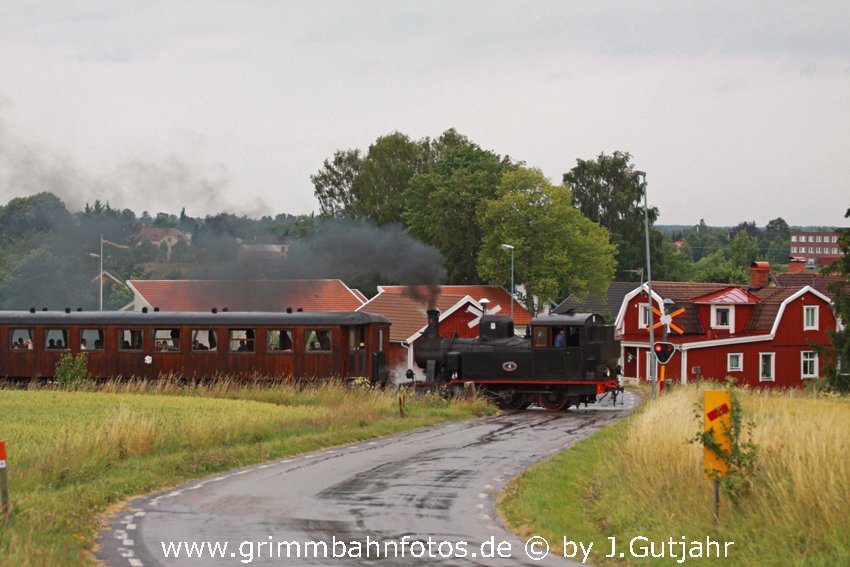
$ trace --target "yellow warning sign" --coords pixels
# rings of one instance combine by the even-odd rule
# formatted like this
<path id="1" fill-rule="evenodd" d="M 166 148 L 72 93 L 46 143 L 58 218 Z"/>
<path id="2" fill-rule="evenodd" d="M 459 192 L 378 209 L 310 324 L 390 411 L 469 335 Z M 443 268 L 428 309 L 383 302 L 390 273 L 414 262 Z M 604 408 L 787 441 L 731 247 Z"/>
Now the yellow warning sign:
<path id="1" fill-rule="evenodd" d="M 731 410 L 732 406 L 731 393 L 727 391 L 704 391 L 704 431 L 712 434 L 715 441 L 721 450 L 727 453 L 732 449 L 729 434 L 731 427 Z M 709 447 L 704 446 L 704 467 L 706 479 L 714 479 L 726 475 L 729 470 L 729 463 Z"/>

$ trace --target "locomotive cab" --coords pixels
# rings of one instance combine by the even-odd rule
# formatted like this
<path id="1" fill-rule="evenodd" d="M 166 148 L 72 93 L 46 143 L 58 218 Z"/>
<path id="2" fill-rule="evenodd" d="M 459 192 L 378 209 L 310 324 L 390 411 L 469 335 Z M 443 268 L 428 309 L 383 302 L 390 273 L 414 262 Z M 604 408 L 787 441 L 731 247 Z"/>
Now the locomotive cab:
<path id="1" fill-rule="evenodd" d="M 535 360 L 535 369 L 537 376 L 547 380 L 591 381 L 606 378 L 609 367 L 615 366 L 619 353 L 614 340 L 614 331 L 612 326 L 604 324 L 603 318 L 599 314 L 583 313 L 579 314 L 551 315 L 538 317 L 532 320 L 532 348 Z"/>

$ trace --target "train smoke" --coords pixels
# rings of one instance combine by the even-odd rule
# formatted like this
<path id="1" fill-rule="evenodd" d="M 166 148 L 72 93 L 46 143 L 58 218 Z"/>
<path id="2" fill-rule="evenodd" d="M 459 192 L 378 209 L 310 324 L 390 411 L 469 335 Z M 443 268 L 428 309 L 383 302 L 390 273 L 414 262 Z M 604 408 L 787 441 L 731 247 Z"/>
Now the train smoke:
<path id="1" fill-rule="evenodd" d="M 395 283 L 409 287 L 411 296 L 433 307 L 439 292 L 439 285 L 446 276 L 442 255 L 434 248 L 411 237 L 398 224 L 381 227 L 358 222 L 333 220 L 323 222 L 318 231 L 306 238 L 293 244 L 286 261 L 286 271 L 290 278 L 319 278 L 336 277 L 346 281 L 361 280 L 374 276 L 384 283 Z"/>

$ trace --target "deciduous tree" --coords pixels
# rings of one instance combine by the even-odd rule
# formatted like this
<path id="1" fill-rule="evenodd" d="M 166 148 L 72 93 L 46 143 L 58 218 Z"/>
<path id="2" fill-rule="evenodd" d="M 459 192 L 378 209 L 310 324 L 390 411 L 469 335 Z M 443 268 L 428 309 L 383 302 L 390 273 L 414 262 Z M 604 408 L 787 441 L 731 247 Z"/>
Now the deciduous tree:
<path id="1" fill-rule="evenodd" d="M 479 274 L 490 282 L 506 285 L 510 280 L 510 254 L 500 246 L 507 243 L 515 247 L 515 281 L 525 287 L 527 307 L 534 313 L 540 312 L 543 302 L 560 298 L 570 292 L 582 297 L 588 293 L 603 294 L 614 275 L 616 247 L 610 243 L 608 231 L 584 216 L 572 205 L 573 199 L 568 187 L 552 185 L 539 170 L 522 167 L 503 174 L 499 189 L 500 196 L 486 204 L 483 214 L 484 237 L 478 259 Z"/>
<path id="2" fill-rule="evenodd" d="M 482 214 L 488 202 L 496 197 L 502 174 L 516 167 L 509 160 L 466 141 L 456 143 L 442 152 L 438 161 L 428 172 L 417 175 L 411 181 L 406 195 L 407 209 L 404 216 L 410 234 L 437 248 L 444 255 L 449 279 L 453 283 L 478 283 L 480 279 L 477 272 L 476 263 L 483 233 Z"/>
<path id="3" fill-rule="evenodd" d="M 617 247 L 617 280 L 637 280 L 636 271 L 645 266 L 645 248 L 643 198 L 643 190 L 639 177 L 633 174 L 630 153 L 616 151 L 611 155 L 601 154 L 594 160 L 577 159 L 577 165 L 563 176 L 563 180 L 572 192 L 573 205 L 579 209 L 584 216 L 607 229 L 611 235 L 611 240 Z M 661 259 L 660 240 L 653 238 L 651 251 L 653 263 Z M 648 210 L 650 225 L 654 223 L 658 214 L 657 208 L 653 207 Z"/>

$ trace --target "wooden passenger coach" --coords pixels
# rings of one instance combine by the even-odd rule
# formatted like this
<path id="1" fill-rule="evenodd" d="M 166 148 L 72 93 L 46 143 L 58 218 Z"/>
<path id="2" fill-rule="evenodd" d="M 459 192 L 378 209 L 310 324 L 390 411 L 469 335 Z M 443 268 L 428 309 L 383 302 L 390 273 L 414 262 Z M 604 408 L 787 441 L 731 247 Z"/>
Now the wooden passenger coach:
<path id="1" fill-rule="evenodd" d="M 389 337 L 389 321 L 381 316 L 360 312 L 317 313 L 181 312 L 0 312 L 0 377 L 51 377 L 54 373 L 56 364 L 65 353 L 87 352 L 90 372 L 97 377 L 132 376 L 153 378 L 169 374 L 198 378 L 217 376 L 257 376 L 302 378 L 365 377 L 376 382 L 387 381 L 385 350 Z"/>

